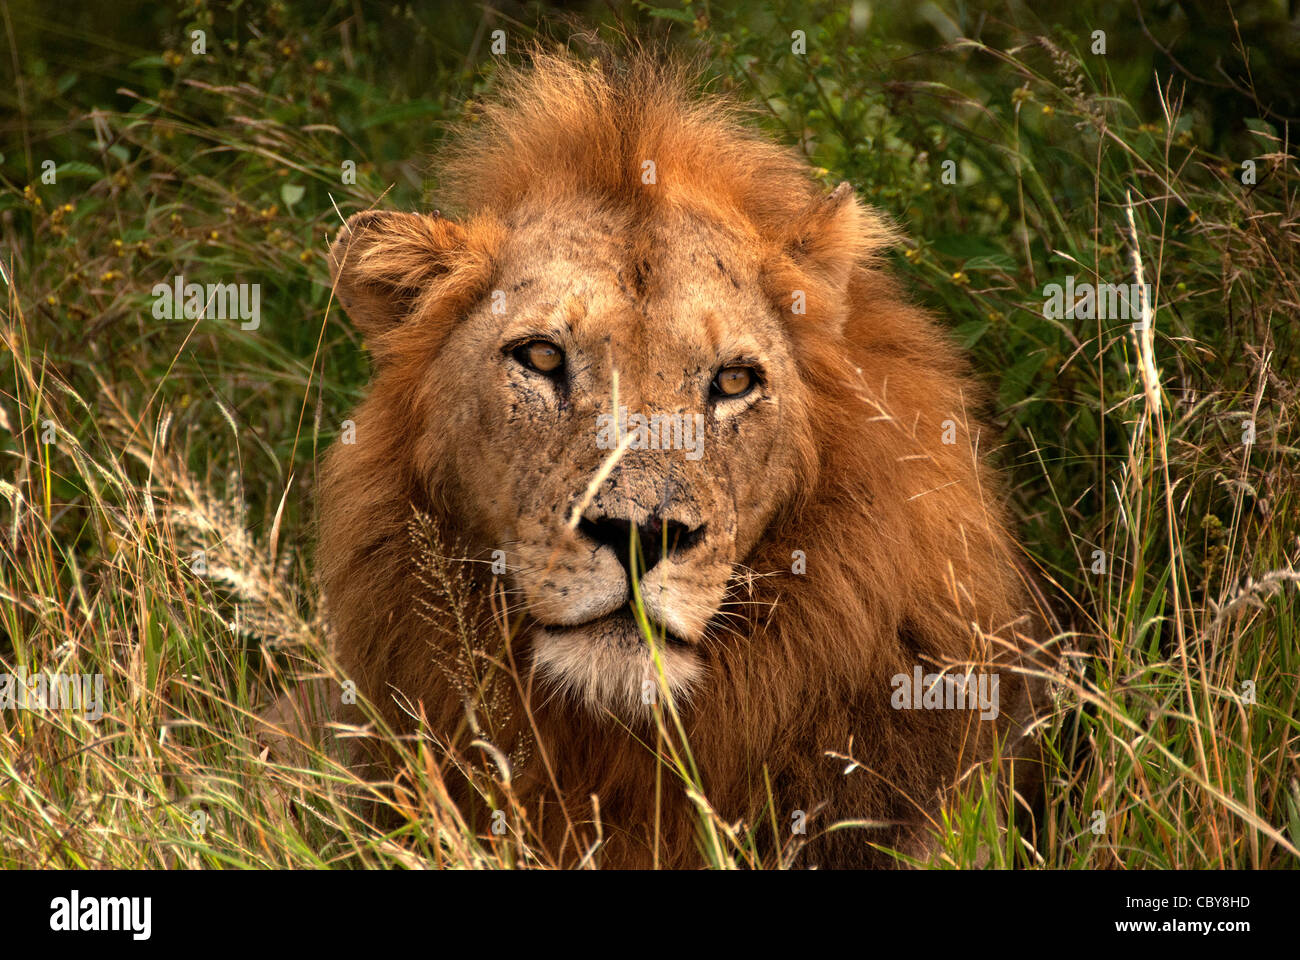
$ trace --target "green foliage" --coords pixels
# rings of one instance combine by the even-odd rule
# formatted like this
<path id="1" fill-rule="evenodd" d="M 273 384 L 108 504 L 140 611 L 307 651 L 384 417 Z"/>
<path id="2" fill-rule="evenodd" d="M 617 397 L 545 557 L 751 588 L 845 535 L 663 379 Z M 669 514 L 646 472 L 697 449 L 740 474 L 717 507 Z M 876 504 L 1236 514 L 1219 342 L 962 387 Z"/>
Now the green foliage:
<path id="1" fill-rule="evenodd" d="M 899 6 L 770 0 L 761 4 L 591 5 L 574 22 L 605 21 L 698 58 L 709 85 L 755 105 L 755 121 L 807 156 L 829 187 L 843 178 L 905 230 L 892 264 L 965 346 L 989 393 L 981 449 L 996 451 L 1028 558 L 1048 596 L 1071 664 L 1052 677 L 1059 702 L 1044 734 L 1050 765 L 1044 806 L 1002 833 L 988 779 L 936 826 L 950 864 L 1081 866 L 1295 866 L 1300 833 L 1300 758 L 1297 754 L 1300 480 L 1296 163 L 1286 124 L 1300 112 L 1293 81 L 1296 26 L 1271 2 L 1234 6 L 1237 22 L 1192 3 L 1143 4 L 1140 25 L 1121 6 L 1083 3 L 1044 20 L 1022 3 Z M 361 822 L 355 811 L 367 789 L 321 751 L 295 769 L 271 770 L 297 812 L 287 815 L 263 786 L 269 765 L 241 730 L 288 674 L 328 668 L 322 620 L 310 584 L 310 505 L 316 462 L 365 384 L 364 347 L 332 301 L 324 250 L 341 217 L 373 205 L 412 209 L 438 193 L 425 162 L 451 120 L 468 119 L 492 80 L 491 30 L 506 29 L 512 58 L 533 38 L 566 38 L 567 25 L 547 6 L 385 5 L 335 1 L 317 6 L 273 2 L 6 6 L 0 189 L 4 300 L 0 307 L 0 490 L 8 503 L 0 568 L 0 663 L 105 672 L 120 694 L 106 745 L 87 751 L 88 728 L 0 714 L 0 861 L 8 865 L 528 864 L 527 846 L 501 845 L 459 825 L 427 768 L 396 805 L 405 825 L 395 838 Z M 250 332 L 229 321 L 153 318 L 151 289 L 177 276 L 261 284 L 263 324 Z M 1053 282 L 1132 283 L 1137 259 L 1156 293 L 1150 346 L 1128 320 L 1045 317 L 1044 286 Z M 710 818 L 701 796 L 710 862 L 755 862 L 753 840 Z M 225 815 L 222 831 L 196 836 L 187 825 L 197 797 Z M 191 575 L 195 549 L 222 575 Z M 1096 29 L 1106 31 L 1107 53 L 1092 52 Z M 205 31 L 206 54 L 193 53 L 193 31 Z"/>

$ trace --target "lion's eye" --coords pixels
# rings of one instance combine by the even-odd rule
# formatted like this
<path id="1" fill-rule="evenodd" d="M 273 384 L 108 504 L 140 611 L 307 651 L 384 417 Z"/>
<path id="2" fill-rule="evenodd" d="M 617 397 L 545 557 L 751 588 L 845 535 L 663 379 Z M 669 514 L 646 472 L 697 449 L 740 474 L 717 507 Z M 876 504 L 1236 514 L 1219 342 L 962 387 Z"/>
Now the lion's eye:
<path id="1" fill-rule="evenodd" d="M 518 362 L 532 370 L 545 374 L 555 374 L 564 364 L 564 354 L 561 348 L 554 344 L 544 340 L 533 340 L 513 348 L 512 355 Z"/>
<path id="2" fill-rule="evenodd" d="M 757 379 L 755 372 L 752 368 L 744 366 L 729 366 L 721 369 L 716 375 L 712 383 L 712 392 L 716 395 L 731 397 L 739 397 L 744 395 L 752 389 Z"/>

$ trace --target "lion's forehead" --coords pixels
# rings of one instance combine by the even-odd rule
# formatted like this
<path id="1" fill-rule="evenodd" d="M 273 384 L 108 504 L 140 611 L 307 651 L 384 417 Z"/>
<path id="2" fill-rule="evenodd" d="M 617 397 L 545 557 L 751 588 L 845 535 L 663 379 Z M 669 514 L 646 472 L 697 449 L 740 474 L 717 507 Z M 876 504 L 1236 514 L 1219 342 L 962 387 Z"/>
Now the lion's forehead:
<path id="1" fill-rule="evenodd" d="M 785 340 L 778 320 L 760 285 L 758 260 L 752 249 L 730 232 L 698 218 L 678 217 L 677 222 L 646 221 L 593 209 L 585 218 L 570 210 L 520 221 L 500 256 L 498 279 L 510 307 L 506 327 L 554 329 L 587 344 L 608 345 L 621 353 L 655 355 L 686 346 L 701 357 L 740 349 L 744 345 L 767 350 Z"/>

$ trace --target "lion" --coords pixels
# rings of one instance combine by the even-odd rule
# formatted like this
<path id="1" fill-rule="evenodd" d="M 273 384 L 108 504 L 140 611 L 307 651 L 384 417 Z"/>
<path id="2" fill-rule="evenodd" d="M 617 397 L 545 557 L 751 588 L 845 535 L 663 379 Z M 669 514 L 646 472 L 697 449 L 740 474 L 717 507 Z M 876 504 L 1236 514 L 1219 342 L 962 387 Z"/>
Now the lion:
<path id="1" fill-rule="evenodd" d="M 514 671 L 493 750 L 519 760 L 510 783 L 556 864 L 573 864 L 592 850 L 603 867 L 701 866 L 699 797 L 663 767 L 652 726 L 671 704 L 698 773 L 698 788 L 722 821 L 752 826 L 767 850 L 796 850 L 791 863 L 827 867 L 879 866 L 931 851 L 938 813 L 970 775 L 1021 753 L 1033 710 L 1029 606 L 997 480 L 978 447 L 981 388 L 937 320 L 910 302 L 880 261 L 898 232 L 844 183 L 827 192 L 804 159 L 751 127 L 736 104 L 700 91 L 687 70 L 641 54 L 616 65 L 542 52 L 505 74 L 442 159 L 438 180 L 461 214 L 365 211 L 350 216 L 330 252 L 335 292 L 372 354 L 372 382 L 354 414 L 355 442 L 333 444 L 319 486 L 318 572 L 342 666 L 388 724 L 409 731 L 419 723 L 452 754 L 483 734 L 464 682 L 447 669 L 464 631 L 431 618 L 413 553 L 411 517 L 427 518 L 478 598 L 499 597 L 512 622 L 506 658 Z M 984 711 L 936 703 L 992 674 L 995 706 Z M 459 801 L 485 806 L 466 785 Z"/>

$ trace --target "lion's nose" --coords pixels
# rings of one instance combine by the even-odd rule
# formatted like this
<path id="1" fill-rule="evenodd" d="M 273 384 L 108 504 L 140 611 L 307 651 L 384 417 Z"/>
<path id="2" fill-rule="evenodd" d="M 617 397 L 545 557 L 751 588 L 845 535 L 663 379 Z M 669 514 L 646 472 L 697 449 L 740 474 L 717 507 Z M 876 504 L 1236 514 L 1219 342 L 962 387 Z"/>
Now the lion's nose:
<path id="1" fill-rule="evenodd" d="M 592 519 L 584 517 L 579 521 L 578 530 L 589 539 L 599 544 L 611 547 L 630 579 L 632 574 L 632 556 L 638 555 L 637 567 L 642 576 L 652 570 L 663 556 L 672 556 L 693 547 L 703 537 L 704 525 L 693 528 L 684 523 L 654 516 L 647 523 L 633 524 L 630 520 L 602 515 Z"/>

